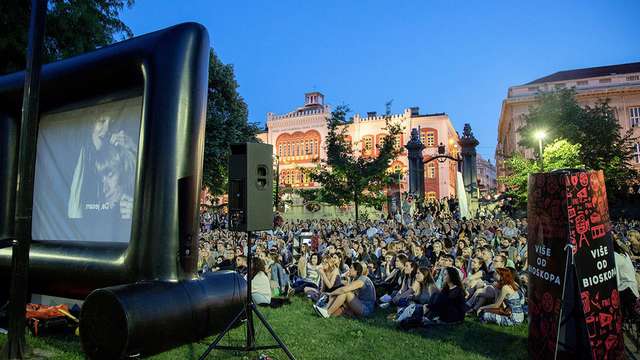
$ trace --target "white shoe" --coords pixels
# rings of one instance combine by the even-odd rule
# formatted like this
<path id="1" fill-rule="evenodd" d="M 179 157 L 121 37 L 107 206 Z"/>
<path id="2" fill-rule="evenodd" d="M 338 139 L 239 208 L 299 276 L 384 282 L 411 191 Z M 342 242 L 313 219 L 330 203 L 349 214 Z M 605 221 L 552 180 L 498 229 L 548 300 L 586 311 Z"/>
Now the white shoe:
<path id="1" fill-rule="evenodd" d="M 383 295 L 380 299 L 379 298 L 380 302 L 385 303 L 391 302 L 392 298 L 390 295 L 387 294 Z"/>
<path id="2" fill-rule="evenodd" d="M 329 312 L 327 310 L 316 305 L 313 305 L 314 308 L 316 312 L 319 315 L 324 318 L 329 318 L 330 316 Z"/>

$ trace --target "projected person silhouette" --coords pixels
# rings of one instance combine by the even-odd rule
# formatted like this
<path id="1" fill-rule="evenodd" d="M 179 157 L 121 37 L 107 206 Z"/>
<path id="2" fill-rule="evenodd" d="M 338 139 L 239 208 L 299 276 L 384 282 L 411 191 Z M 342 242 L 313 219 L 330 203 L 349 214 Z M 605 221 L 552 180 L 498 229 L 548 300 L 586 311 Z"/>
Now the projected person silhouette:
<path id="1" fill-rule="evenodd" d="M 131 220 L 133 200 L 133 190 L 136 161 L 137 147 L 131 137 L 122 130 L 114 129 L 113 121 L 110 116 L 101 116 L 92 127 L 91 134 L 91 140 L 81 147 L 75 168 L 72 182 L 70 188 L 68 206 L 68 218 L 73 219 L 81 219 L 98 217 L 109 222 L 119 222 L 116 220 Z"/>

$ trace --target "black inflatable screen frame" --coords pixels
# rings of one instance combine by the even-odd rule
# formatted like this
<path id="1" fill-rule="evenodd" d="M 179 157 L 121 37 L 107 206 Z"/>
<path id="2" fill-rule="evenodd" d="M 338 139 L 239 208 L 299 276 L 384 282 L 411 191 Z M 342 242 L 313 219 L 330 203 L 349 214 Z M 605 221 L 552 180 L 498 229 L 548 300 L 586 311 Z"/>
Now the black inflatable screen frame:
<path id="1" fill-rule="evenodd" d="M 209 41 L 206 29 L 197 23 L 184 23 L 102 48 L 95 51 L 43 66 L 39 113 L 79 104 L 98 104 L 129 96 L 142 96 L 143 100 L 130 240 L 128 244 L 67 241 L 44 241 L 33 239 L 30 255 L 30 286 L 33 292 L 83 299 L 93 289 L 145 280 L 175 281 L 196 278 L 198 220 L 197 216 L 202 170 L 208 77 Z M 11 251 L 10 242 L 14 237 L 14 221 L 19 123 L 24 79 L 24 71 L 0 77 L 0 165 L 0 236 L 0 279 L 10 277 Z"/>

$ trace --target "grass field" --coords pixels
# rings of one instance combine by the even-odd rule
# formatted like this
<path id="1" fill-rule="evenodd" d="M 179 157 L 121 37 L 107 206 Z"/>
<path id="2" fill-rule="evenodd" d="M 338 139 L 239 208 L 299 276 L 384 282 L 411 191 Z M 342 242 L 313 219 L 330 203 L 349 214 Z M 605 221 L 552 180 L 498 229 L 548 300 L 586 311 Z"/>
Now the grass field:
<path id="1" fill-rule="evenodd" d="M 294 298 L 292 304 L 276 309 L 261 309 L 275 330 L 298 359 L 338 359 L 342 360 L 361 359 L 521 359 L 527 358 L 527 326 L 523 325 L 511 328 L 480 324 L 474 319 L 468 319 L 461 326 L 414 330 L 409 332 L 397 330 L 387 318 L 389 311 L 378 311 L 374 317 L 363 321 L 343 318 L 321 319 L 315 315 L 309 302 L 301 298 Z M 78 338 L 71 336 L 65 337 L 29 338 L 28 342 L 33 347 L 44 353 L 44 358 L 59 359 L 84 359 Z M 152 359 L 197 359 L 212 339 L 181 347 L 152 357 Z M 259 354 L 249 356 L 216 350 L 210 355 L 208 359 L 255 359 Z M 236 329 L 222 341 L 223 345 L 242 345 L 244 326 Z M 257 342 L 260 346 L 273 343 L 266 330 L 256 321 Z M 280 350 L 264 351 L 274 359 L 286 359 L 285 355 Z M 0 334 L 0 344 L 4 343 L 6 336 Z"/>

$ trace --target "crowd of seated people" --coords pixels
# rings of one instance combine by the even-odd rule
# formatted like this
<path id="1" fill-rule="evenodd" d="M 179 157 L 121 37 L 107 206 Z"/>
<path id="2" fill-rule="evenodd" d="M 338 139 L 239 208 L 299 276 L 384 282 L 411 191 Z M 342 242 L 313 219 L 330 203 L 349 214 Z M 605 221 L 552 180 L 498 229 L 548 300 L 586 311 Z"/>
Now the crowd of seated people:
<path id="1" fill-rule="evenodd" d="M 454 199 L 444 199 L 417 207 L 411 217 L 393 217 L 362 220 L 358 223 L 336 220 L 281 221 L 273 231 L 257 233 L 251 250 L 255 255 L 251 271 L 254 299 L 258 304 L 271 304 L 275 299 L 297 295 L 310 299 L 310 307 L 322 318 L 340 316 L 367 317 L 382 309 L 400 326 L 429 326 L 461 323 L 467 315 L 484 323 L 494 323 L 504 326 L 516 325 L 525 321 L 527 310 L 527 219 L 515 219 L 500 211 L 483 209 L 479 216 L 473 219 L 460 219 Z M 640 225 L 639 221 L 621 220 L 614 223 L 613 231 L 619 287 L 625 312 L 631 316 L 640 312 L 638 305 L 638 268 L 640 264 Z M 222 222 L 203 232 L 200 241 L 200 267 L 201 271 L 237 270 L 246 276 L 247 249 L 246 234 L 228 231 Z"/>

